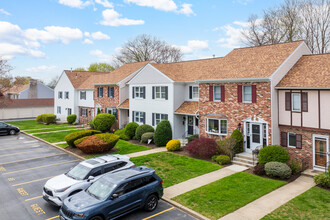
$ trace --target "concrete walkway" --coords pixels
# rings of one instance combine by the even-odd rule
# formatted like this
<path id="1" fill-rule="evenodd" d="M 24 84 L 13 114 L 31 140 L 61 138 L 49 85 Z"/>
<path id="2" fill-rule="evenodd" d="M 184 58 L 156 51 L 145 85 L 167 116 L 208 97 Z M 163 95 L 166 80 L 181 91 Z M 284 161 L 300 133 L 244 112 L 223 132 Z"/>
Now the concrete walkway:
<path id="1" fill-rule="evenodd" d="M 31 133 L 32 135 L 39 134 L 51 133 L 55 133 L 69 131 L 74 131 L 84 129 L 82 128 L 77 128 L 73 129 L 62 130 L 50 131 L 46 131 L 35 133 Z"/>
<path id="2" fill-rule="evenodd" d="M 126 155 L 126 156 L 131 157 L 137 157 L 146 155 L 156 153 L 167 151 L 166 147 L 159 147 L 157 148 L 156 148 L 148 150 L 138 152 L 127 154 Z"/>
<path id="3" fill-rule="evenodd" d="M 230 166 L 220 169 L 216 171 L 199 176 L 169 187 L 164 190 L 164 197 L 170 199 L 174 197 L 187 192 L 195 189 L 208 184 L 215 181 L 238 172 L 244 171 L 245 170 L 249 168 L 237 165 L 230 165 Z"/>
<path id="4" fill-rule="evenodd" d="M 303 193 L 315 185 L 312 178 L 305 176 L 300 176 L 298 179 L 267 194 L 254 201 L 239 209 L 219 219 L 222 220 L 233 220 L 231 219 L 240 220 L 252 220 L 259 219 L 263 217 L 289 201 L 299 195 Z"/>

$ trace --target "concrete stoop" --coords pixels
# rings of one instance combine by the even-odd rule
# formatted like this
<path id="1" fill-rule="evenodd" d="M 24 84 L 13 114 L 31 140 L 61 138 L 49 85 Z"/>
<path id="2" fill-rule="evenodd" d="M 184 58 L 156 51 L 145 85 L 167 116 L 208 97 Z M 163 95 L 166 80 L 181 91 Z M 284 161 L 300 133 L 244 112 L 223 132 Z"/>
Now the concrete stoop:
<path id="1" fill-rule="evenodd" d="M 256 158 L 254 162 L 253 160 L 253 156 L 252 153 L 243 152 L 243 153 L 236 154 L 232 161 L 233 164 L 239 165 L 251 168 L 252 167 L 253 167 L 257 164 L 257 160 Z"/>
<path id="2" fill-rule="evenodd" d="M 180 138 L 182 139 L 177 139 L 180 141 L 181 145 L 181 147 L 185 147 L 188 143 L 188 139 L 184 138 Z"/>

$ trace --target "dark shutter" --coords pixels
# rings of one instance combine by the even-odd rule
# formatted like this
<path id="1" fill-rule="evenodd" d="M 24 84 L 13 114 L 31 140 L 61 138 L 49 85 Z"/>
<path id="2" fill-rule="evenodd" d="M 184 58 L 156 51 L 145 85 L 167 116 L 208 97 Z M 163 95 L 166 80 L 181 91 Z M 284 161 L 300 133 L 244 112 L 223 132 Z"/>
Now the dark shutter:
<path id="1" fill-rule="evenodd" d="M 99 97 L 99 90 L 100 88 L 98 86 L 97 91 L 97 97 Z"/>
<path id="2" fill-rule="evenodd" d="M 287 111 L 291 111 L 291 93 L 290 92 L 286 92 L 285 95 L 285 110 Z"/>
<path id="3" fill-rule="evenodd" d="M 189 99 L 192 99 L 192 86 L 189 86 Z"/>
<path id="4" fill-rule="evenodd" d="M 241 103 L 242 101 L 242 85 L 237 85 L 237 92 L 238 102 Z"/>
<path id="5" fill-rule="evenodd" d="M 302 100 L 302 111 L 304 112 L 308 112 L 308 93 L 306 92 L 304 92 L 301 94 L 302 98 L 301 96 Z"/>
<path id="6" fill-rule="evenodd" d="M 165 100 L 168 100 L 168 86 L 166 86 L 165 89 Z"/>
<path id="7" fill-rule="evenodd" d="M 80 116 L 84 116 L 83 115 L 82 113 L 83 109 L 80 109 L 81 113 L 80 111 Z"/>
<path id="8" fill-rule="evenodd" d="M 209 101 L 213 101 L 213 85 L 210 85 L 209 88 Z"/>
<path id="9" fill-rule="evenodd" d="M 286 147 L 287 147 L 287 132 L 281 132 L 281 146 Z"/>
<path id="10" fill-rule="evenodd" d="M 132 122 L 136 121 L 135 120 L 135 113 L 136 112 L 132 111 Z"/>
<path id="11" fill-rule="evenodd" d="M 300 134 L 296 134 L 296 148 L 298 149 L 302 149 L 302 135 Z"/>
<path id="12" fill-rule="evenodd" d="M 152 99 L 155 99 L 155 87 L 153 85 L 152 90 Z"/>
<path id="13" fill-rule="evenodd" d="M 253 85 L 251 86 L 252 90 L 252 103 L 256 103 L 257 101 L 256 86 L 257 85 Z"/>
<path id="14" fill-rule="evenodd" d="M 142 113 L 143 117 L 143 124 L 145 124 L 145 120 L 146 114 L 145 112 Z"/>
<path id="15" fill-rule="evenodd" d="M 110 87 L 108 87 L 108 97 L 111 97 L 110 93 L 111 91 L 110 92 Z"/>
<path id="16" fill-rule="evenodd" d="M 152 126 L 156 125 L 155 124 L 155 113 L 152 113 Z"/>
<path id="17" fill-rule="evenodd" d="M 199 124 L 199 119 L 197 118 L 195 118 L 195 126 L 198 126 Z"/>
<path id="18" fill-rule="evenodd" d="M 221 87 L 221 102 L 225 102 L 225 87 L 223 84 Z"/>
<path id="19" fill-rule="evenodd" d="M 135 87 L 132 87 L 132 97 L 134 100 L 135 96 Z"/>
<path id="20" fill-rule="evenodd" d="M 146 87 L 144 85 L 143 90 L 143 99 L 145 99 L 146 95 Z"/>

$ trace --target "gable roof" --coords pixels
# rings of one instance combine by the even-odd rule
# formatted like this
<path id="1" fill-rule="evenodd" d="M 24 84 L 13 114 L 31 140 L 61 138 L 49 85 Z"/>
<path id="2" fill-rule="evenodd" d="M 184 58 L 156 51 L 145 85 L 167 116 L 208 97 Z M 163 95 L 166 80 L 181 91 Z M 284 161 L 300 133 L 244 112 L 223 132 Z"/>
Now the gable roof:
<path id="1" fill-rule="evenodd" d="M 314 88 L 318 87 L 329 88 L 330 86 L 330 53 L 326 54 L 306 55 L 301 57 L 298 61 L 292 68 L 283 78 L 276 87 L 299 87 Z"/>
<path id="2" fill-rule="evenodd" d="M 182 114 L 186 114 L 195 115 L 198 109 L 198 101 L 184 101 L 181 105 L 175 112 L 175 113 Z"/>
<path id="3" fill-rule="evenodd" d="M 176 81 L 192 81 L 201 80 L 224 79 L 258 78 L 263 78 L 270 77 L 277 69 L 303 41 L 295 41 L 297 42 L 282 43 L 278 44 L 261 46 L 242 48 L 234 49 L 224 57 L 180 62 L 176 63 L 160 64 L 156 64 L 152 63 L 153 66 L 173 80 Z"/>
<path id="4" fill-rule="evenodd" d="M 102 72 L 98 72 L 80 71 L 76 71 L 64 70 L 65 73 L 68 77 L 70 81 L 75 89 L 86 89 L 93 88 L 93 84 L 90 84 L 88 80 L 87 79 L 92 76 L 105 75 L 110 74 L 108 73 Z"/>
<path id="5" fill-rule="evenodd" d="M 18 94 L 23 91 L 29 88 L 30 85 L 28 84 L 24 84 L 22 85 L 15 85 L 10 88 L 6 91 L 5 90 L 5 94 Z"/>

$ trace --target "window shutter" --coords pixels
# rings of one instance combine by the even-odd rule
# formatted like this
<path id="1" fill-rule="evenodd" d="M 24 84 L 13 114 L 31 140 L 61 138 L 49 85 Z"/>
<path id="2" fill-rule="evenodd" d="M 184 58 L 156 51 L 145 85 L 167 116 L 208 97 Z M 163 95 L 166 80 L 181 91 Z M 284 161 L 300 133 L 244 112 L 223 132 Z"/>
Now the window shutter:
<path id="1" fill-rule="evenodd" d="M 168 100 L 168 86 L 166 86 L 165 89 L 165 100 Z"/>
<path id="2" fill-rule="evenodd" d="M 302 101 L 302 111 L 304 112 L 308 112 L 308 94 L 307 92 L 303 92 L 301 95 Z"/>
<path id="3" fill-rule="evenodd" d="M 197 118 L 195 118 L 195 126 L 197 126 L 198 128 L 199 123 L 199 119 Z"/>
<path id="4" fill-rule="evenodd" d="M 285 95 L 285 110 L 287 111 L 291 111 L 291 92 L 286 92 Z"/>
<path id="5" fill-rule="evenodd" d="M 143 90 L 143 97 L 145 100 L 146 94 L 146 87 L 144 85 Z"/>
<path id="6" fill-rule="evenodd" d="M 135 93 L 134 90 L 135 92 L 135 87 L 132 87 L 132 96 L 133 100 L 135 97 Z"/>
<path id="7" fill-rule="evenodd" d="M 225 102 L 225 87 L 223 84 L 221 87 L 221 102 Z"/>
<path id="8" fill-rule="evenodd" d="M 152 126 L 156 125 L 155 124 L 155 113 L 152 113 Z"/>
<path id="9" fill-rule="evenodd" d="M 111 90 L 110 88 L 112 87 L 108 87 L 107 91 L 108 89 L 108 97 L 111 97 L 111 94 L 109 93 L 111 93 L 110 89 Z"/>
<path id="10" fill-rule="evenodd" d="M 143 124 L 145 124 L 145 120 L 146 114 L 145 112 L 142 113 L 143 117 Z"/>
<path id="11" fill-rule="evenodd" d="M 155 87 L 153 85 L 152 90 L 152 99 L 155 99 Z"/>
<path id="12" fill-rule="evenodd" d="M 135 113 L 136 112 L 132 111 L 132 122 L 136 121 L 135 120 Z"/>
<path id="13" fill-rule="evenodd" d="M 189 86 L 189 99 L 192 99 L 192 86 Z"/>
<path id="14" fill-rule="evenodd" d="M 83 116 L 83 109 L 80 109 L 80 116 Z"/>
<path id="15" fill-rule="evenodd" d="M 296 148 L 298 149 L 302 149 L 302 135 L 300 134 L 296 134 Z"/>
<path id="16" fill-rule="evenodd" d="M 210 85 L 209 88 L 209 101 L 213 101 L 213 85 Z"/>
<path id="17" fill-rule="evenodd" d="M 287 147 L 287 132 L 281 132 L 281 146 L 286 147 Z"/>
<path id="18" fill-rule="evenodd" d="M 257 101 L 256 86 L 257 85 L 253 85 L 251 86 L 252 90 L 252 103 L 256 103 Z"/>
<path id="19" fill-rule="evenodd" d="M 238 102 L 241 103 L 242 101 L 242 85 L 237 85 L 237 92 Z"/>
<path id="20" fill-rule="evenodd" d="M 99 97 L 99 90 L 100 88 L 98 86 L 97 91 L 97 97 Z"/>

